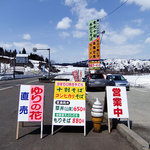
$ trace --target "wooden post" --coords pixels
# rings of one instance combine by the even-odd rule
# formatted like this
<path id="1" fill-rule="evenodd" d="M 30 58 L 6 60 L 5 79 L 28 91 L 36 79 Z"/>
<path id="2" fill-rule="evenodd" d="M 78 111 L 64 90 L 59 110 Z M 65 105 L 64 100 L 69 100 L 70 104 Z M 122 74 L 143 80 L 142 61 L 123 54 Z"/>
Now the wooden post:
<path id="1" fill-rule="evenodd" d="M 16 134 L 16 139 L 18 139 L 19 135 L 19 121 L 17 121 L 17 125 Z"/>
<path id="2" fill-rule="evenodd" d="M 110 118 L 108 118 L 108 131 L 110 134 L 111 130 L 110 119 Z"/>
<path id="3" fill-rule="evenodd" d="M 24 127 L 24 122 L 22 122 L 22 127 Z"/>

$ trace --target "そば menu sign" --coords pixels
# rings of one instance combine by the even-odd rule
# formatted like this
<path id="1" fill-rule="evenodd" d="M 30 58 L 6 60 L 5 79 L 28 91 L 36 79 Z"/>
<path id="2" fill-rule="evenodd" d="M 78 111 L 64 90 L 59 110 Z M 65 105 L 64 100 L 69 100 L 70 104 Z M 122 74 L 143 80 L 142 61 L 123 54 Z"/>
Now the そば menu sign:
<path id="1" fill-rule="evenodd" d="M 53 133 L 53 125 L 72 126 L 84 126 L 85 128 L 86 121 L 85 116 L 86 112 L 85 103 L 85 83 L 83 82 L 78 82 L 62 81 L 59 81 L 55 82 L 55 87 L 54 96 L 53 107 L 52 126 L 52 135 Z M 85 134 L 85 129 L 84 131 L 84 136 Z"/>
<path id="2" fill-rule="evenodd" d="M 107 88 L 106 86 L 107 94 L 107 100 L 108 114 L 108 118 L 129 118 L 128 107 L 128 103 L 127 98 L 126 89 L 125 87 L 109 86 Z"/>
<path id="3" fill-rule="evenodd" d="M 44 86 L 38 85 L 21 85 L 20 90 L 19 102 L 18 115 L 18 121 L 42 121 L 43 119 L 43 107 L 44 91 Z"/>

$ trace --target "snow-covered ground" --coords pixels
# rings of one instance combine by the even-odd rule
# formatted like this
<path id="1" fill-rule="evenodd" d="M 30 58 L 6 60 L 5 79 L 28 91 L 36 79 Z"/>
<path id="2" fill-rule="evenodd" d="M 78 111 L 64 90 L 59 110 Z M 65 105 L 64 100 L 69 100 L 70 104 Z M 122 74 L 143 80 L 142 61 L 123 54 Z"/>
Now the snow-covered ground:
<path id="1" fill-rule="evenodd" d="M 139 87 L 143 87 L 150 88 L 150 74 L 148 75 L 124 75 L 124 76 L 130 84 L 132 86 Z M 62 71 L 59 73 L 70 73 L 75 70 L 83 71 L 82 72 L 82 77 L 86 76 L 85 75 L 86 70 L 87 72 L 87 68 L 83 67 L 78 67 L 68 66 L 62 67 L 64 66 L 54 66 L 58 69 Z M 73 76 L 71 75 L 65 75 L 63 76 L 61 75 L 62 78 L 68 78 L 72 81 L 74 81 Z"/>
<path id="2" fill-rule="evenodd" d="M 150 75 L 129 75 L 131 76 L 128 75 L 123 76 L 128 80 L 129 83 L 130 81 L 131 86 L 139 87 L 143 87 L 150 88 Z"/>
<path id="3" fill-rule="evenodd" d="M 16 73 L 15 78 L 24 78 L 38 76 L 42 74 L 38 67 L 39 65 L 39 61 L 31 60 L 30 60 L 33 65 L 33 68 L 31 68 L 27 66 L 25 67 L 21 66 L 17 66 L 15 67 L 15 71 L 20 71 L 25 73 L 22 75 L 17 75 Z M 0 80 L 6 80 L 13 79 L 13 72 L 14 68 L 9 65 L 11 64 L 1 63 L 0 66 L 0 74 L 1 74 L 0 76 Z"/>
<path id="4" fill-rule="evenodd" d="M 86 71 L 87 73 L 88 68 L 82 67 L 64 66 L 55 65 L 56 69 L 58 69 L 61 71 L 57 73 L 57 77 L 55 78 L 66 78 L 70 80 L 70 81 L 74 81 L 74 79 L 72 73 L 72 72 L 76 70 L 78 71 L 81 76 L 82 73 L 82 78 L 84 78 Z M 150 74 L 148 75 L 125 75 L 124 77 L 130 82 L 131 86 L 139 87 L 143 87 L 150 88 Z M 16 70 L 19 70 L 24 72 L 24 75 L 18 76 L 15 77 L 21 78 L 29 76 L 41 75 L 42 74 L 38 67 L 39 65 L 39 61 L 36 61 L 30 60 L 34 67 L 33 68 L 27 67 L 17 67 Z M 13 73 L 13 69 L 9 64 L 5 64 L 1 63 L 1 74 L 5 70 L 7 74 L 11 74 Z M 0 80 L 5 80 L 13 78 L 12 74 L 7 76 L 0 76 Z M 122 60 L 122 63 L 127 64 L 127 62 Z M 146 64 L 150 62 L 144 62 Z M 48 70 L 44 70 L 47 72 L 48 72 Z M 113 63 L 116 64 L 118 63 Z M 107 61 L 109 61 L 108 59 Z M 120 66 L 119 67 L 120 69 Z"/>

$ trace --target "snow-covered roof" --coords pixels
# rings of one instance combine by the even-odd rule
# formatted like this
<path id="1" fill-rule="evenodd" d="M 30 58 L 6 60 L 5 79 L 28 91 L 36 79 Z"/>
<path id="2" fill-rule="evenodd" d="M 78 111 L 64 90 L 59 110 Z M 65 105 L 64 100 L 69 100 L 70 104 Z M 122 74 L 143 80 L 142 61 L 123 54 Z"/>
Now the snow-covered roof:
<path id="1" fill-rule="evenodd" d="M 16 57 L 28 57 L 28 54 L 17 54 Z"/>

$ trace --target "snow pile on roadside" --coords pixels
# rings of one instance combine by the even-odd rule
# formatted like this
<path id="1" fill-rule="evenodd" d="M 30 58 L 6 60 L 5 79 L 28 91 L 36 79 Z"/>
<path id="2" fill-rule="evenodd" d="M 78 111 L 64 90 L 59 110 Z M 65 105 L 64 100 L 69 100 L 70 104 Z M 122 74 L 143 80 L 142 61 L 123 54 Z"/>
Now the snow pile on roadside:
<path id="1" fill-rule="evenodd" d="M 150 88 L 150 75 L 124 75 L 124 76 L 130 84 L 132 86 L 139 87 L 143 87 Z M 77 70 L 81 70 L 82 72 L 82 77 L 86 76 L 85 75 L 85 71 L 86 73 L 87 68 L 81 67 L 65 66 L 64 67 L 62 66 L 55 66 L 56 68 L 60 70 L 60 74 L 63 73 L 72 73 L 72 71 Z M 65 78 L 69 78 L 71 80 L 69 81 L 74 81 L 73 76 L 74 75 L 69 74 L 71 75 L 63 75 L 65 76 L 60 75 L 59 77 Z"/>
<path id="2" fill-rule="evenodd" d="M 125 75 L 125 77 L 131 85 L 132 86 L 139 87 L 143 87 L 150 88 L 150 75 Z"/>
<path id="3" fill-rule="evenodd" d="M 55 78 L 64 79 L 69 79 L 70 81 L 74 81 L 74 78 L 72 72 L 76 70 L 79 72 L 79 76 L 81 71 L 82 73 L 81 72 L 82 76 L 81 78 L 85 76 L 85 72 L 86 68 L 84 67 L 79 67 L 67 66 L 63 66 L 55 65 L 56 69 L 59 69 L 61 71 L 57 73 L 61 75 L 59 75 Z"/>

